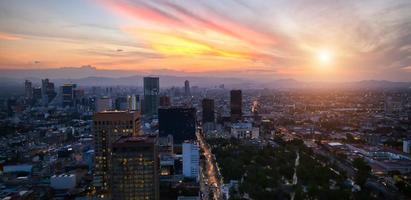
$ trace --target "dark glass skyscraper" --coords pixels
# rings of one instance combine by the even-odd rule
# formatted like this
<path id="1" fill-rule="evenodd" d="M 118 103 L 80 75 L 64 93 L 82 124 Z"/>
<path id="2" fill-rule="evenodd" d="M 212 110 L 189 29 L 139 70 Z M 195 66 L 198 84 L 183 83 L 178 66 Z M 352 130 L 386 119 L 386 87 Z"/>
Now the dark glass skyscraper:
<path id="1" fill-rule="evenodd" d="M 203 124 L 207 123 L 208 122 L 213 122 L 215 121 L 214 108 L 214 100 L 212 99 L 206 99 L 206 98 L 202 100 L 202 120 Z"/>
<path id="2" fill-rule="evenodd" d="M 158 113 L 159 99 L 159 78 L 157 77 L 144 77 L 144 103 L 143 112 L 146 116 L 150 116 L 155 115 Z"/>
<path id="3" fill-rule="evenodd" d="M 190 87 L 189 81 L 187 80 L 185 80 L 184 85 L 184 92 L 185 96 L 191 96 Z"/>
<path id="4" fill-rule="evenodd" d="M 159 108 L 159 134 L 162 138 L 168 135 L 172 135 L 176 144 L 181 144 L 185 140 L 191 140 L 196 138 L 195 134 L 196 130 L 196 108 L 172 107 L 167 108 Z"/>
<path id="5" fill-rule="evenodd" d="M 74 90 L 76 87 L 76 85 L 74 84 L 64 84 L 62 87 L 62 107 L 70 107 L 74 106 L 75 102 Z"/>
<path id="6" fill-rule="evenodd" d="M 31 82 L 27 80 L 25 82 L 25 95 L 26 99 L 32 99 L 33 97 L 33 93 L 32 82 Z"/>
<path id="7" fill-rule="evenodd" d="M 230 109 L 231 119 L 232 121 L 236 121 L 241 120 L 242 116 L 242 91 L 240 90 L 231 90 L 230 93 Z"/>

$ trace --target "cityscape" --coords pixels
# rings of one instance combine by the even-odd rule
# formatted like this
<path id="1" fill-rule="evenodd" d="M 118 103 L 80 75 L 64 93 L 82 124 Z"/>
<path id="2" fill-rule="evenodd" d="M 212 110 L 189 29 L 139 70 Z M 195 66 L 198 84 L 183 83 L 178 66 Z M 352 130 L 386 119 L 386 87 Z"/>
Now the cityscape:
<path id="1" fill-rule="evenodd" d="M 269 2 L 261 1 L 154 1 L 142 0 L 30 1 L 24 2 L 5 0 L 0 5 L 0 200 L 252 200 L 359 199 L 411 199 L 411 39 L 411 3 L 407 1 L 317 1 L 306 0 Z"/>

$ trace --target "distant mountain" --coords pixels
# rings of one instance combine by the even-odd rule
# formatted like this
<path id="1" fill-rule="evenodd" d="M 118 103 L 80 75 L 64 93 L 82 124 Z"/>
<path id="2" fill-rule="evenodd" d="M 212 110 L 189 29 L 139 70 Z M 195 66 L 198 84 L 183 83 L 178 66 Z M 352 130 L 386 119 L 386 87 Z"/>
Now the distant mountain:
<path id="1" fill-rule="evenodd" d="M 139 72 L 128 70 L 101 70 L 89 65 L 86 65 L 81 67 L 68 67 L 45 69 L 0 69 L 0 76 L 5 77 L 19 79 L 39 79 L 43 78 L 56 79 L 76 79 L 90 77 L 94 76 L 99 77 L 121 77 L 133 75 L 137 75 Z"/>
<path id="2" fill-rule="evenodd" d="M 75 83 L 81 86 L 135 86 L 142 87 L 143 81 L 143 77 L 152 75 L 160 77 L 160 87 L 183 87 L 184 81 L 189 80 L 191 86 L 210 87 L 216 87 L 222 84 L 227 88 L 247 89 L 256 88 L 283 89 L 328 88 L 351 88 L 372 89 L 381 88 L 385 89 L 400 88 L 411 88 L 411 82 L 395 82 L 383 80 L 367 80 L 355 82 L 305 82 L 292 79 L 283 79 L 267 81 L 256 79 L 247 79 L 239 78 L 202 76 L 198 74 L 187 75 L 177 71 L 167 71 L 161 70 L 157 73 L 153 72 L 144 72 L 117 70 L 103 70 L 97 69 L 91 66 L 85 66 L 78 68 L 70 67 L 51 69 L 15 69 L 17 70 L 4 69 L 0 70 L 0 95 L 21 94 L 23 90 L 24 79 L 31 80 L 35 85 L 39 86 L 42 78 L 48 78 L 55 83 L 57 87 L 65 83 Z"/>
<path id="3" fill-rule="evenodd" d="M 405 88 L 411 88 L 411 82 L 397 82 L 382 80 L 366 80 L 354 82 L 307 82 L 299 81 L 292 79 L 283 79 L 281 80 L 275 80 L 264 84 L 264 87 L 271 88 L 297 89 L 312 88 L 321 88 L 325 89 L 330 88 L 337 88 L 358 89 L 382 89 Z"/>
<path id="4" fill-rule="evenodd" d="M 250 82 L 237 78 L 202 77 L 192 76 L 168 76 L 160 75 L 160 87 L 183 87 L 185 80 L 189 80 L 191 86 L 210 87 L 214 87 L 224 83 L 227 87 L 249 88 L 255 85 Z M 58 79 L 52 80 L 58 85 L 71 82 L 79 85 L 92 86 L 110 86 L 114 85 L 123 86 L 138 86 L 142 87 L 143 83 L 143 76 L 139 75 L 135 75 L 133 76 L 129 76 L 117 78 L 101 77 L 91 77 L 76 79 Z"/>

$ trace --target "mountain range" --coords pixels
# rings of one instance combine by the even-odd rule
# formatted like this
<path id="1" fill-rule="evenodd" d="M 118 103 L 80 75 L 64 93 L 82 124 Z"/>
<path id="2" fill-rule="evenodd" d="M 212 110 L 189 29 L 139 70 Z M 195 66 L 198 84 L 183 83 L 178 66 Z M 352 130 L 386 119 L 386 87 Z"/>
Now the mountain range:
<path id="1" fill-rule="evenodd" d="M 353 82 L 307 82 L 290 79 L 268 80 L 248 79 L 232 77 L 217 77 L 208 75 L 190 74 L 188 75 L 174 71 L 150 72 L 141 72 L 122 70 L 105 70 L 97 69 L 91 66 L 84 66 L 79 68 L 73 67 L 69 67 L 50 69 L 0 69 L 0 95 L 11 92 L 16 93 L 22 93 L 23 89 L 24 80 L 31 80 L 34 85 L 40 86 L 41 79 L 48 78 L 58 86 L 67 83 L 75 83 L 81 86 L 131 86 L 142 87 L 143 83 L 143 77 L 148 76 L 156 76 L 160 77 L 160 87 L 183 87 L 185 80 L 189 80 L 191 86 L 208 87 L 217 87 L 222 84 L 228 89 L 232 88 L 245 89 L 255 88 L 286 89 L 323 88 L 383 88 L 387 89 L 392 88 L 411 88 L 411 82 L 397 82 L 382 80 L 368 80 Z"/>

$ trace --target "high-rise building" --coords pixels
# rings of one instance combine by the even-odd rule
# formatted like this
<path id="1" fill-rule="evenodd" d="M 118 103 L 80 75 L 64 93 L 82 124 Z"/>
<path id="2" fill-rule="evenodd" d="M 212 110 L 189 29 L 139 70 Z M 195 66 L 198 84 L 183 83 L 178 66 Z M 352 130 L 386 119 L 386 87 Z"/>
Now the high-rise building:
<path id="1" fill-rule="evenodd" d="M 147 200 L 159 200 L 159 184 L 158 155 L 156 141 L 156 137 L 142 136 L 138 136 L 136 137 L 127 137 L 121 138 L 113 144 L 111 161 L 110 182 L 110 195 L 112 199 L 121 200 L 132 200 L 136 199 Z"/>
<path id="2" fill-rule="evenodd" d="M 231 111 L 230 112 L 232 121 L 237 121 L 241 120 L 242 116 L 242 91 L 240 90 L 231 90 L 230 93 L 230 107 Z"/>
<path id="3" fill-rule="evenodd" d="M 141 111 L 141 105 L 140 96 L 138 95 L 130 95 L 127 97 L 129 110 L 140 111 Z"/>
<path id="4" fill-rule="evenodd" d="M 96 102 L 96 111 L 99 112 L 112 110 L 113 106 L 113 102 L 111 98 L 109 97 L 100 97 L 102 98 L 98 98 Z"/>
<path id="5" fill-rule="evenodd" d="M 190 87 L 189 81 L 187 80 L 185 80 L 184 85 L 184 92 L 185 96 L 191 96 Z"/>
<path id="6" fill-rule="evenodd" d="M 40 101 L 42 98 L 42 93 L 41 88 L 37 87 L 39 88 L 33 88 L 33 99 L 36 101 Z"/>
<path id="7" fill-rule="evenodd" d="M 183 176 L 189 178 L 193 178 L 197 180 L 198 182 L 199 178 L 199 163 L 200 159 L 199 150 L 199 146 L 193 142 L 187 141 L 182 144 L 183 162 Z"/>
<path id="8" fill-rule="evenodd" d="M 406 153 L 410 153 L 411 151 L 411 140 L 404 140 L 403 143 L 403 152 Z"/>
<path id="9" fill-rule="evenodd" d="M 78 104 L 85 105 L 88 103 L 86 103 L 87 101 L 85 97 L 85 93 L 84 89 L 74 89 L 74 104 L 76 105 Z"/>
<path id="10" fill-rule="evenodd" d="M 62 87 L 62 107 L 73 107 L 75 103 L 75 97 L 74 90 L 76 87 L 76 85 L 74 84 L 64 84 Z"/>
<path id="11" fill-rule="evenodd" d="M 144 106 L 143 111 L 144 115 L 148 116 L 152 116 L 157 114 L 158 113 L 159 99 L 159 78 L 157 77 L 144 77 Z"/>
<path id="12" fill-rule="evenodd" d="M 166 96 L 161 96 L 160 99 L 160 107 L 167 107 L 171 106 L 171 104 L 170 97 Z"/>
<path id="13" fill-rule="evenodd" d="M 25 80 L 25 98 L 28 99 L 32 99 L 33 97 L 33 91 L 32 82 L 31 82 L 27 80 Z"/>
<path id="14" fill-rule="evenodd" d="M 109 188 L 108 181 L 109 181 L 110 163 L 110 156 L 112 152 L 112 144 L 120 138 L 124 136 L 136 136 L 140 135 L 140 116 L 138 112 L 120 111 L 105 111 L 94 114 L 93 119 L 93 127 L 95 155 L 94 185 L 98 188 L 104 192 L 107 192 Z"/>
<path id="15" fill-rule="evenodd" d="M 166 108 L 159 108 L 159 134 L 162 138 L 168 135 L 172 135 L 174 140 L 175 144 L 182 144 L 183 141 L 188 140 L 192 140 L 196 138 L 196 108 L 172 107 Z"/>
<path id="16" fill-rule="evenodd" d="M 115 100 L 115 109 L 118 110 L 128 110 L 129 108 L 128 100 L 127 97 L 117 97 Z"/>
<path id="17" fill-rule="evenodd" d="M 55 98 L 56 94 L 54 86 L 54 83 L 50 82 L 49 79 L 43 79 L 42 82 L 41 90 L 42 94 L 42 101 L 43 105 L 47 105 L 49 103 Z"/>
<path id="18" fill-rule="evenodd" d="M 212 99 L 208 99 L 206 98 L 202 100 L 202 120 L 203 124 L 209 122 L 213 122 L 215 121 L 214 108 L 214 100 Z"/>

